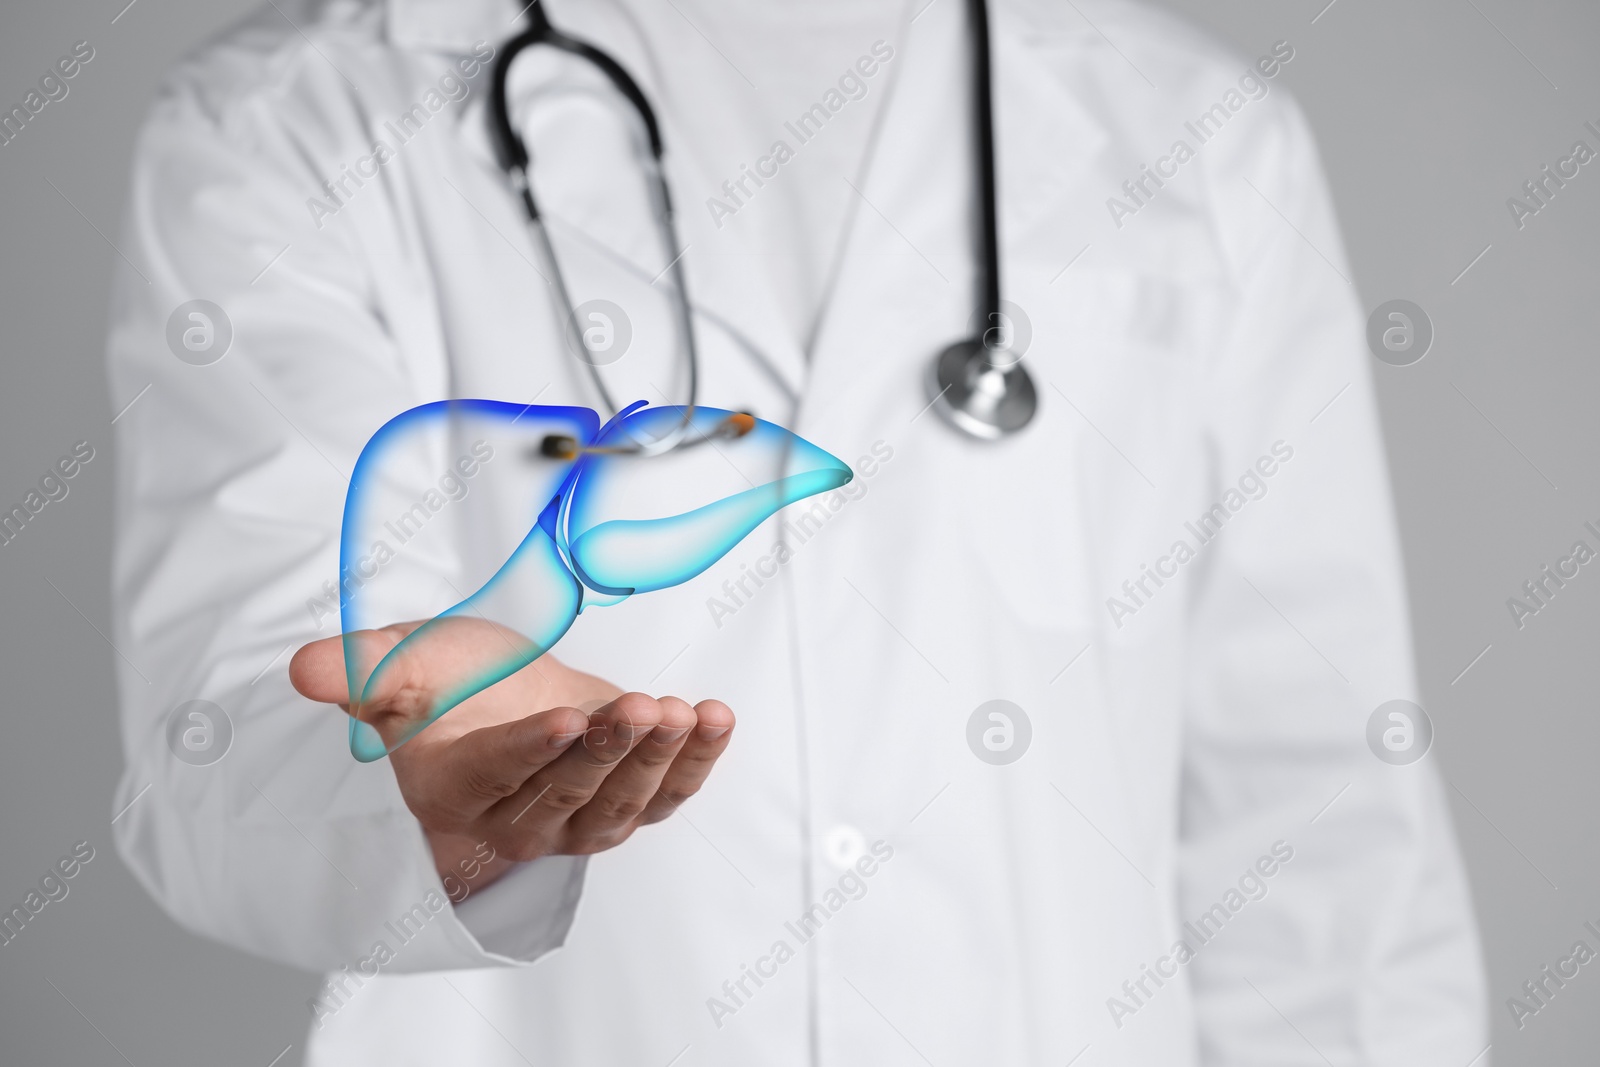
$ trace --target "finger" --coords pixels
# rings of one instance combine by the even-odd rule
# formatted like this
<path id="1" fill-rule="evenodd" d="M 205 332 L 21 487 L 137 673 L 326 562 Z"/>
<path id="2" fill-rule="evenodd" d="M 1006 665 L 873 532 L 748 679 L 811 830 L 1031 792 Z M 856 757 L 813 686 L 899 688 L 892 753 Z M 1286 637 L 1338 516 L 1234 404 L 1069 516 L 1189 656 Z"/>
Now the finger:
<path id="1" fill-rule="evenodd" d="M 696 713 L 688 703 L 676 697 L 664 697 L 659 702 L 661 710 L 660 720 L 647 737 L 640 740 L 597 789 L 593 798 L 573 815 L 568 828 L 569 845 L 586 852 L 589 846 L 609 847 L 631 832 L 637 818 L 657 791 L 665 774 L 697 723 Z"/>
<path id="2" fill-rule="evenodd" d="M 572 758 L 574 762 L 584 761 L 608 771 L 628 755 L 636 743 L 648 735 L 660 721 L 661 707 L 658 701 L 642 693 L 626 693 L 591 713 L 589 730 L 585 734 L 581 750 L 574 748 Z"/>
<path id="3" fill-rule="evenodd" d="M 690 733 L 663 778 L 660 785 L 642 813 L 641 821 L 645 823 L 657 822 L 668 817 L 685 801 L 700 789 L 709 775 L 713 766 L 729 745 L 736 720 L 732 711 L 720 701 L 706 700 L 695 706 L 697 725 Z"/>
<path id="4" fill-rule="evenodd" d="M 569 753 L 589 727 L 588 717 L 575 708 L 555 708 L 510 722 L 476 729 L 441 746 L 418 749 L 403 747 L 393 754 L 397 772 L 406 789 L 408 803 L 424 823 L 457 832 L 505 798 L 518 792 L 536 774 Z"/>
<path id="5" fill-rule="evenodd" d="M 491 814 L 493 828 L 500 834 L 513 858 L 527 859 L 558 847 L 564 837 L 567 821 L 592 798 L 610 772 L 639 740 L 648 735 L 659 721 L 661 712 L 658 702 L 640 693 L 625 694 L 590 715 L 582 743 L 575 744 L 503 800 Z"/>

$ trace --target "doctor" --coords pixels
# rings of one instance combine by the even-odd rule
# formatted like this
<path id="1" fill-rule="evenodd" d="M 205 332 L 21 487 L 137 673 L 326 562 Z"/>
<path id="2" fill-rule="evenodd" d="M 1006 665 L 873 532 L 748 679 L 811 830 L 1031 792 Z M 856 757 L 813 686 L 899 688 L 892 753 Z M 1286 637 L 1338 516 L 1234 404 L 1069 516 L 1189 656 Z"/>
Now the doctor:
<path id="1" fill-rule="evenodd" d="M 109 349 L 112 396 L 150 392 L 118 420 L 119 530 L 115 575 L 126 769 L 116 803 L 121 854 L 173 919 L 204 936 L 328 976 L 307 1006 L 307 1062 L 322 1067 L 417 1064 L 1346 1064 L 1462 1067 L 1485 1047 L 1482 978 L 1470 904 L 1432 759 L 1395 767 L 1368 750 L 1367 720 L 1383 702 L 1417 698 L 1400 562 L 1357 303 L 1306 124 L 1276 79 L 1294 42 L 1230 57 L 1164 15 L 1119 3 L 994 2 L 991 21 L 1005 340 L 1037 386 L 1037 412 L 1019 433 L 979 443 L 930 410 L 923 374 L 942 347 L 983 330 L 967 4 L 569 1 L 548 5 L 552 23 L 618 58 L 656 108 L 681 249 L 662 248 L 644 179 L 642 126 L 594 67 L 545 48 L 517 58 L 505 86 L 573 312 L 489 139 L 492 61 L 531 16 L 512 0 L 284 0 L 200 52 L 170 75 L 138 142 Z M 448 396 L 604 407 L 586 360 L 620 401 L 683 402 L 689 382 L 673 323 L 678 268 L 693 304 L 701 401 L 781 422 L 853 465 L 853 483 L 776 517 L 689 584 L 584 614 L 553 655 L 452 712 L 388 761 L 356 764 L 345 746 L 335 580 L 341 508 L 353 460 L 373 430 L 402 409 Z M 528 525 L 530 504 L 507 489 L 522 459 L 463 443 L 415 466 L 410 492 L 455 548 L 385 560 L 416 589 L 450 590 L 482 563 L 479 532 Z M 199 699 L 227 741 L 219 760 L 182 751 L 173 716 Z M 400 721 L 428 700 L 439 663 L 417 662 L 380 709 Z M 502 636 L 478 621 L 443 655 L 464 656 Z M 565 343 L 572 322 L 593 334 L 581 353 Z"/>

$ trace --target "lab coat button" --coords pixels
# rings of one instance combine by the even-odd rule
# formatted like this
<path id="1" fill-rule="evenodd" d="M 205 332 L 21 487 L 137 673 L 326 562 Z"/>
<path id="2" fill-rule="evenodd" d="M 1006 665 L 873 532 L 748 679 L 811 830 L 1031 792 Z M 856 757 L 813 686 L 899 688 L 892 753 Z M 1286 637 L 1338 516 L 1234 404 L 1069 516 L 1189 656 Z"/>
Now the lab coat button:
<path id="1" fill-rule="evenodd" d="M 850 868 L 866 851 L 866 844 L 863 834 L 856 827 L 846 825 L 832 827 L 826 834 L 823 841 L 823 854 L 832 864 L 841 869 Z"/>

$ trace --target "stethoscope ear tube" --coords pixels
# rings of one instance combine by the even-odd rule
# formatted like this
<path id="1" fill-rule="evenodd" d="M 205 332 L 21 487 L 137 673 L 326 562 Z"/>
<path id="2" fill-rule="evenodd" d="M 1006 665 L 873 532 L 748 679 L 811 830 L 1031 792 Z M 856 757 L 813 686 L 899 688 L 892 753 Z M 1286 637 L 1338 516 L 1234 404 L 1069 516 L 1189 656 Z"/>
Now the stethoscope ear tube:
<path id="1" fill-rule="evenodd" d="M 565 328 L 579 347 L 583 344 L 562 269 L 540 212 L 529 174 L 531 159 L 525 143 L 511 121 L 507 83 L 512 64 L 524 49 L 538 45 L 550 46 L 584 60 L 598 69 L 633 107 L 643 127 L 649 152 L 647 171 L 658 228 L 674 291 L 679 339 L 684 348 L 688 374 L 687 397 L 680 426 L 658 439 L 600 449 L 583 449 L 568 438 L 550 438 L 541 445 L 542 454 L 551 457 L 584 451 L 653 455 L 698 442 L 689 435 L 698 397 L 699 359 L 691 309 L 670 194 L 663 168 L 663 143 L 657 118 L 642 89 L 618 62 L 600 49 L 555 30 L 539 3 L 529 7 L 530 26 L 504 45 L 492 68 L 489 113 L 490 133 L 497 159 L 519 195 L 550 272 L 558 308 L 565 312 Z M 620 410 L 593 361 L 584 360 L 599 397 L 614 417 Z M 749 429 L 732 416 L 714 431 L 720 435 L 740 436 Z"/>
<path id="2" fill-rule="evenodd" d="M 506 43 L 496 58 L 491 77 L 490 130 L 499 163 L 504 170 L 527 169 L 530 155 L 510 119 L 507 80 L 512 63 L 523 50 L 534 45 L 546 45 L 579 57 L 594 65 L 632 105 L 642 122 L 652 157 L 659 163 L 663 154 L 663 143 L 658 120 L 645 94 L 625 68 L 601 49 L 556 30 L 545 15 L 541 3 L 529 6 L 530 27 Z"/>

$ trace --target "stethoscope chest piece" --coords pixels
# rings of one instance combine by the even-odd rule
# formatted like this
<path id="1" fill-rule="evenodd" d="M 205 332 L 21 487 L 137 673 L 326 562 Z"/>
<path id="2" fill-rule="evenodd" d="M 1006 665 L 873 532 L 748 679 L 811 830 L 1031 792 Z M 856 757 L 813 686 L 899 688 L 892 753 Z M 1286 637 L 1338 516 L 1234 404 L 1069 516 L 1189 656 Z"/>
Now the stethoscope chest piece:
<path id="1" fill-rule="evenodd" d="M 995 440 L 1020 430 L 1030 422 L 1037 409 L 1037 394 L 1031 377 L 1019 362 L 999 363 L 978 339 L 968 339 L 949 345 L 929 365 L 926 377 L 926 389 L 932 405 L 946 421 L 958 429 L 980 439 Z"/>

